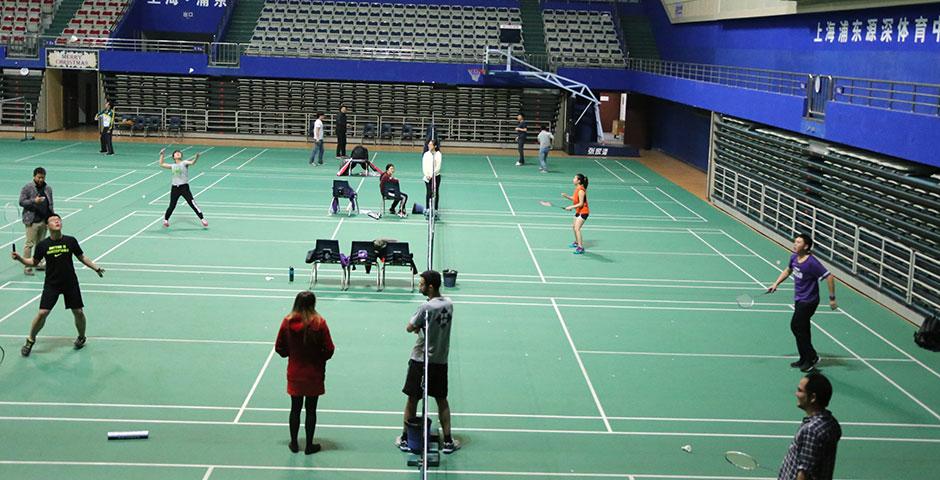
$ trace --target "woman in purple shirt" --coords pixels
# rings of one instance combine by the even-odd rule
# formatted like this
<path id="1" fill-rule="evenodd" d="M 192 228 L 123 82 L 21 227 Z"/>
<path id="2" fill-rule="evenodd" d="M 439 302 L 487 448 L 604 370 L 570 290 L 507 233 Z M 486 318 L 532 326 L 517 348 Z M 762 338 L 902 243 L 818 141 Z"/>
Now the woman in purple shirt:
<path id="1" fill-rule="evenodd" d="M 808 234 L 799 234 L 794 238 L 793 251 L 787 268 L 782 271 L 778 278 L 768 289 L 768 293 L 774 293 L 780 284 L 792 275 L 794 279 L 794 311 L 791 321 L 791 330 L 795 338 L 800 358 L 795 362 L 791 363 L 791 367 L 798 368 L 804 372 L 813 371 L 819 360 L 818 355 L 811 342 L 811 318 L 819 305 L 819 280 L 826 279 L 829 293 L 829 305 L 834 311 L 837 307 L 835 292 L 835 278 L 810 252 L 813 245 L 813 239 Z"/>

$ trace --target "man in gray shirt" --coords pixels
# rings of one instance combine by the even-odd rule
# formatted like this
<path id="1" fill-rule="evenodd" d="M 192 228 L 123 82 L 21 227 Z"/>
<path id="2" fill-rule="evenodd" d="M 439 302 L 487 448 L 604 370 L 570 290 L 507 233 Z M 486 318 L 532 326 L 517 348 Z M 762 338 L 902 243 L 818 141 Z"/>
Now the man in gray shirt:
<path id="1" fill-rule="evenodd" d="M 421 305 L 406 325 L 406 330 L 417 335 L 417 340 L 410 356 L 405 384 L 402 391 L 408 396 L 404 412 L 404 419 L 406 426 L 401 436 L 396 439 L 395 444 L 403 451 L 409 451 L 407 439 L 407 422 L 416 416 L 417 404 L 423 395 L 422 380 L 424 373 L 424 358 L 425 340 L 428 340 L 428 377 L 426 381 L 429 397 L 434 397 L 438 407 L 438 415 L 444 439 L 441 451 L 446 454 L 452 453 L 460 448 L 460 444 L 451 436 L 451 414 L 447 398 L 448 386 L 447 363 L 453 313 L 453 303 L 449 298 L 440 296 L 441 276 L 439 272 L 431 270 L 420 273 L 419 291 L 428 298 L 427 302 Z"/>
<path id="2" fill-rule="evenodd" d="M 551 150 L 554 138 L 553 134 L 549 131 L 548 124 L 542 125 L 541 130 L 537 137 L 539 144 L 539 155 L 540 173 L 548 173 L 547 160 L 548 155 Z"/>
<path id="3" fill-rule="evenodd" d="M 53 200 L 52 187 L 45 183 L 46 173 L 44 167 L 36 167 L 33 172 L 33 181 L 25 185 L 21 190 L 19 197 L 19 204 L 23 209 L 23 215 L 22 220 L 25 227 L 25 239 L 23 253 L 23 258 L 31 258 L 33 247 L 46 237 L 47 231 L 47 219 L 53 212 Z M 24 268 L 24 274 L 33 276 L 33 269 L 28 266 Z M 36 267 L 42 271 L 45 267 L 44 262 Z"/>

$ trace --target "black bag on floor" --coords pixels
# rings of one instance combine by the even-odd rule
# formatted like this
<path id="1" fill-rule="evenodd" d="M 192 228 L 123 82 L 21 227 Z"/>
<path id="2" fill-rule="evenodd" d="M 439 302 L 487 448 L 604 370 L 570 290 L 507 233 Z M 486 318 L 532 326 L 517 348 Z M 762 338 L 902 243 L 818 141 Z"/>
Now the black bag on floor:
<path id="1" fill-rule="evenodd" d="M 929 317 L 925 318 L 919 330 L 914 335 L 914 339 L 916 344 L 925 349 L 937 352 L 940 351 L 940 317 L 935 313 Z"/>

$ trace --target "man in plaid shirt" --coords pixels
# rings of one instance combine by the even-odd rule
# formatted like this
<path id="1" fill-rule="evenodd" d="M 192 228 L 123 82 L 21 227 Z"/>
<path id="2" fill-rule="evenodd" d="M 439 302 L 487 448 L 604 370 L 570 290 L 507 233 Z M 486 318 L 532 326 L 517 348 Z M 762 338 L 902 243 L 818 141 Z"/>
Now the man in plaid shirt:
<path id="1" fill-rule="evenodd" d="M 807 413 L 790 446 L 779 472 L 778 480 L 831 480 L 834 473 L 837 445 L 842 433 L 839 423 L 826 408 L 832 396 L 832 386 L 828 379 L 821 374 L 814 372 L 801 379 L 796 392 L 798 407 Z"/>

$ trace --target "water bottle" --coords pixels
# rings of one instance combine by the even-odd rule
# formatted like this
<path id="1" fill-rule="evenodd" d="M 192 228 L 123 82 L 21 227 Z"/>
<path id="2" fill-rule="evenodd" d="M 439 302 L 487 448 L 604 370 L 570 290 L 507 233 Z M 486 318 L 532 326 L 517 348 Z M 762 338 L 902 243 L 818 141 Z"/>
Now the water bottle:
<path id="1" fill-rule="evenodd" d="M 293 282 L 294 280 L 294 268 L 292 265 L 289 269 L 289 282 Z"/>

